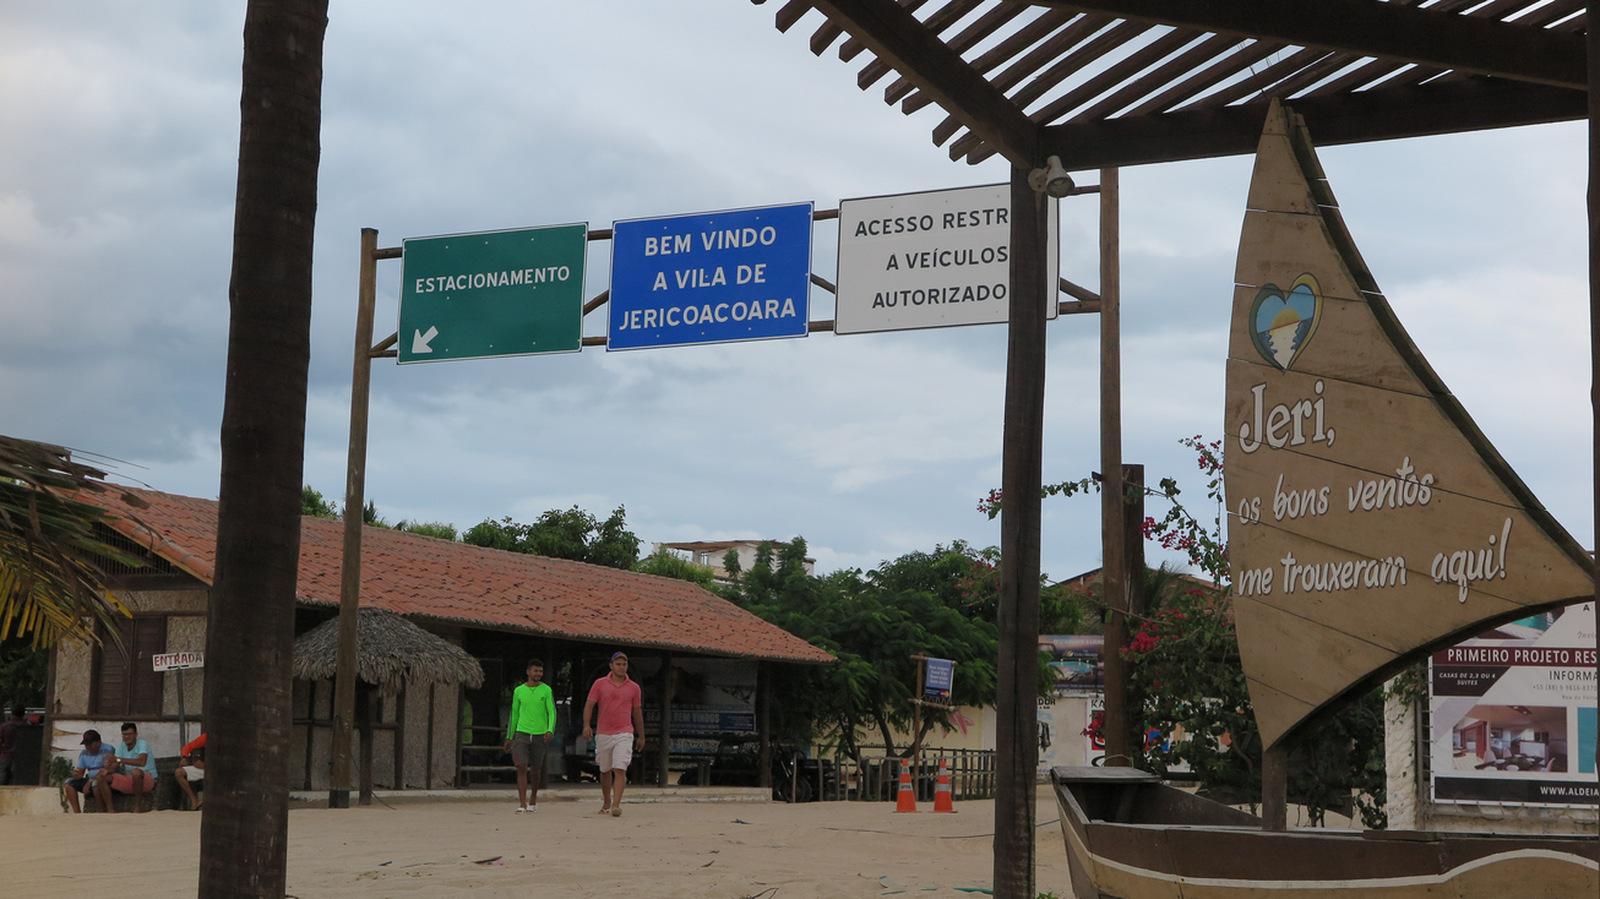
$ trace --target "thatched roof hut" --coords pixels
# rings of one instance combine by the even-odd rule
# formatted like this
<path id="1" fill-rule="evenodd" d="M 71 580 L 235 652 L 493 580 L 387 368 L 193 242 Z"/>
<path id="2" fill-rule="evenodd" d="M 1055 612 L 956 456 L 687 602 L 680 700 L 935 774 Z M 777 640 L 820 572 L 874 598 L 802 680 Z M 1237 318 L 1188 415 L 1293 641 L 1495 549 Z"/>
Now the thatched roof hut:
<path id="1" fill-rule="evenodd" d="M 403 681 L 479 687 L 483 681 L 483 671 L 478 661 L 461 648 L 394 613 L 374 608 L 359 609 L 357 620 L 358 649 L 356 666 L 358 679 L 390 691 L 398 689 Z M 335 678 L 339 641 L 339 622 L 335 617 L 302 635 L 294 642 L 292 668 L 294 678 L 315 681 Z"/>

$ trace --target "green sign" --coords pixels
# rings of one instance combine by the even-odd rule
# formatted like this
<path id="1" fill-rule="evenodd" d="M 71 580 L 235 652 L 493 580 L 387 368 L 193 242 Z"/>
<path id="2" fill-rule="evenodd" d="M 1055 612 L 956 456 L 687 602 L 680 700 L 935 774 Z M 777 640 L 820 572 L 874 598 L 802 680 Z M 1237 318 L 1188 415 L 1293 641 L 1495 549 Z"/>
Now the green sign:
<path id="1" fill-rule="evenodd" d="M 403 363 L 579 351 L 580 344 L 588 224 L 567 225 L 407 239 L 403 243 L 403 268 L 398 333 L 398 362 Z"/>

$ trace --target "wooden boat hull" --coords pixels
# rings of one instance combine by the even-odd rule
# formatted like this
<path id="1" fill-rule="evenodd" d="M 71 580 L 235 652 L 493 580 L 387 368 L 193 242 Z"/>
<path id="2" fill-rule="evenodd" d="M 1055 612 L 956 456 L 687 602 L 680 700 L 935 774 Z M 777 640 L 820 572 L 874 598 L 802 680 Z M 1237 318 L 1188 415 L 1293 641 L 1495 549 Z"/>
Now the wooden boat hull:
<path id="1" fill-rule="evenodd" d="M 1600 843 L 1593 837 L 1501 836 L 1420 832 L 1296 831 L 1284 833 L 1261 832 L 1257 818 L 1161 784 L 1156 776 L 1130 769 L 1056 768 L 1053 777 L 1074 892 L 1081 899 L 1245 899 L 1263 897 L 1414 899 L 1516 899 L 1600 896 Z"/>

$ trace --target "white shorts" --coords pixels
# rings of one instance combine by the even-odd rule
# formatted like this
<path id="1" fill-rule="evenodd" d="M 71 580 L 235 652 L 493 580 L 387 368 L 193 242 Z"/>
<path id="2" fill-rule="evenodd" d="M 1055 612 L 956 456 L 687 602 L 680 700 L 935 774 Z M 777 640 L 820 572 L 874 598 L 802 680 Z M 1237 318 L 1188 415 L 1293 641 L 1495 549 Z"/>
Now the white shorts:
<path id="1" fill-rule="evenodd" d="M 631 764 L 634 734 L 629 732 L 616 734 L 597 734 L 595 756 L 600 771 L 605 772 L 615 769 L 625 769 Z"/>
<path id="2" fill-rule="evenodd" d="M 186 780 L 190 782 L 200 781 L 204 779 L 204 769 L 194 766 L 180 766 L 178 770 L 182 772 Z"/>

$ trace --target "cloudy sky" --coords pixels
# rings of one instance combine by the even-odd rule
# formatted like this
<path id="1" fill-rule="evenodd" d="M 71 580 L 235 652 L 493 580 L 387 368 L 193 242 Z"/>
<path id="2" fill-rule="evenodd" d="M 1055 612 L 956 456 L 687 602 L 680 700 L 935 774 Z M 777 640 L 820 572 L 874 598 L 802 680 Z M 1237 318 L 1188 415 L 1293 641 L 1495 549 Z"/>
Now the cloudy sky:
<path id="1" fill-rule="evenodd" d="M 855 86 L 855 69 L 807 52 L 810 18 L 788 36 L 772 28 L 773 9 L 738 0 L 453 4 L 333 0 L 327 39 L 306 480 L 329 495 L 342 495 L 359 228 L 378 227 L 383 246 L 411 236 L 579 221 L 606 228 L 613 219 L 810 200 L 827 209 L 848 197 L 1003 181 L 1004 163 L 954 164 L 928 140 L 937 110 L 906 117 Z M 577 504 L 600 513 L 622 503 L 645 541 L 804 535 L 823 569 L 865 565 L 956 538 L 988 546 L 999 532 L 974 506 L 999 481 L 1005 333 L 1002 326 L 716 346 L 374 368 L 369 494 L 386 517 L 470 523 Z M 125 479 L 179 494 L 216 496 L 244 3 L 84 3 L 0 5 L 0 431 L 115 456 Z M 1359 245 L 1403 323 L 1491 439 L 1580 542 L 1592 543 L 1583 212 L 1584 128 L 1569 124 L 1322 150 L 1322 158 Z M 1123 171 L 1125 454 L 1155 477 L 1177 473 L 1198 502 L 1201 486 L 1178 437 L 1219 434 L 1231 276 L 1251 161 L 1243 157 Z M 1050 325 L 1045 477 L 1077 478 L 1097 466 L 1097 321 L 1084 315 Z M 1098 566 L 1098 516 L 1092 499 L 1046 504 L 1044 569 L 1060 577 Z M 1095 200 L 1079 197 L 1062 205 L 1062 274 L 1095 286 Z M 379 338 L 396 320 L 400 264 L 380 265 Z M 817 272 L 832 277 L 834 231 L 824 222 L 815 233 Z M 590 252 L 589 295 L 605 287 L 605 245 Z M 812 316 L 831 317 L 831 297 L 818 293 Z"/>

